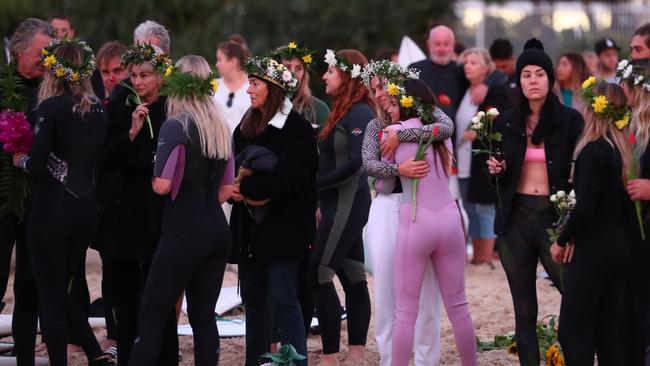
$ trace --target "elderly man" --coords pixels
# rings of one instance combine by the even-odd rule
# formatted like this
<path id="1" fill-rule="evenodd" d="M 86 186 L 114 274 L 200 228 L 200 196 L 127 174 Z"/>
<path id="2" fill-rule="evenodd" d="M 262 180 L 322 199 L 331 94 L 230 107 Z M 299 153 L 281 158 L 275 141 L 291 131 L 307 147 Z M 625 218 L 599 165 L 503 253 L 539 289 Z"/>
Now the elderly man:
<path id="1" fill-rule="evenodd" d="M 4 196 L 0 198 L 0 261 L 0 290 L 3 295 L 6 289 L 12 250 L 14 242 L 16 243 L 16 264 L 14 286 L 15 302 L 12 323 L 12 331 L 15 344 L 14 350 L 20 365 L 33 365 L 38 308 L 38 292 L 31 271 L 26 238 L 27 213 L 21 219 L 7 204 L 8 197 Z M 41 50 L 49 44 L 54 36 L 54 29 L 45 21 L 33 18 L 29 18 L 21 23 L 14 32 L 10 42 L 11 65 L 9 71 L 13 71 L 20 80 L 22 85 L 19 96 L 27 103 L 25 111 L 30 125 L 35 126 L 35 110 L 38 100 L 38 90 L 44 70 L 41 57 Z M 0 86 L 0 99 L 2 107 L 6 107 L 12 97 L 9 90 L 3 90 Z M 27 206 L 21 208 L 27 211 Z"/>
<path id="2" fill-rule="evenodd" d="M 630 45 L 630 51 L 631 49 L 630 57 L 634 60 L 648 58 L 650 58 L 650 23 L 647 23 L 642 26 L 636 30 L 632 37 Z"/>
<path id="3" fill-rule="evenodd" d="M 160 47 L 166 54 L 170 54 L 170 38 L 168 30 L 163 26 L 155 21 L 147 20 L 136 27 L 133 37 L 134 39 L 134 44 L 142 44 L 146 43 Z"/>

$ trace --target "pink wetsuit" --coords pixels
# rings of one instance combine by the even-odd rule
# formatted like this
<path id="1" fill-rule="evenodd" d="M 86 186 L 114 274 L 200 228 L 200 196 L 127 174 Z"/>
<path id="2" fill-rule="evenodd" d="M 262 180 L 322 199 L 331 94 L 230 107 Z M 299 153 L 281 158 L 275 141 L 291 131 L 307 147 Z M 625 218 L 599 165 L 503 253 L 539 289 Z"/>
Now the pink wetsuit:
<path id="1" fill-rule="evenodd" d="M 438 281 L 443 302 L 454 331 L 456 345 L 463 365 L 470 366 L 476 365 L 476 352 L 475 333 L 466 297 L 464 279 L 465 255 L 465 242 L 459 210 L 456 203 L 449 192 L 448 179 L 439 157 L 434 152 L 430 146 L 425 158 L 431 168 L 429 174 L 420 180 L 417 189 L 417 204 L 416 221 L 412 222 L 412 179 L 402 177 L 403 196 L 399 212 L 399 225 L 395 255 L 394 282 L 396 306 L 392 348 L 392 366 L 407 366 L 413 348 L 414 326 L 417 316 L 422 279 L 427 261 L 431 261 Z M 399 163 L 415 157 L 418 143 L 401 143 L 395 154 L 395 160 Z M 422 126 L 421 120 L 413 118 L 391 128 L 417 128 Z M 448 138 L 444 143 L 451 152 L 451 142 Z"/>

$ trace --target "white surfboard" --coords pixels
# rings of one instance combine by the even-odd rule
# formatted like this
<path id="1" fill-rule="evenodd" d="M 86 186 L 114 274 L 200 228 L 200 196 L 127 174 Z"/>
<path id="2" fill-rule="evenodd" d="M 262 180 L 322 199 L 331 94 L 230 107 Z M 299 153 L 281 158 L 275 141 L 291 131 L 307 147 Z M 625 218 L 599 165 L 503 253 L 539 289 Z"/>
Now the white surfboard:
<path id="1" fill-rule="evenodd" d="M 398 62 L 401 66 L 406 67 L 413 63 L 426 59 L 426 55 L 422 51 L 418 45 L 408 36 L 404 36 L 402 39 L 398 55 Z"/>
<path id="2" fill-rule="evenodd" d="M 219 332 L 219 336 L 223 338 L 238 337 L 245 336 L 246 332 L 246 326 L 245 319 L 226 319 L 224 320 L 217 320 L 217 327 Z M 193 334 L 191 326 L 188 324 L 183 324 L 178 326 L 177 330 L 179 336 L 192 336 Z"/>
<path id="3" fill-rule="evenodd" d="M 0 337 L 10 336 L 12 333 L 11 327 L 12 323 L 12 314 L 0 314 Z M 88 319 L 89 323 L 93 329 L 96 328 L 106 328 L 106 323 L 104 317 L 92 317 Z M 38 332 L 40 332 L 40 325 L 37 329 Z"/>
<path id="4" fill-rule="evenodd" d="M 224 287 L 222 288 L 217 302 L 215 308 L 215 313 L 221 315 L 222 315 L 242 304 L 242 300 L 240 294 L 239 295 L 236 286 L 231 286 L 229 287 Z M 182 311 L 187 315 L 187 301 L 184 295 L 182 306 Z"/>

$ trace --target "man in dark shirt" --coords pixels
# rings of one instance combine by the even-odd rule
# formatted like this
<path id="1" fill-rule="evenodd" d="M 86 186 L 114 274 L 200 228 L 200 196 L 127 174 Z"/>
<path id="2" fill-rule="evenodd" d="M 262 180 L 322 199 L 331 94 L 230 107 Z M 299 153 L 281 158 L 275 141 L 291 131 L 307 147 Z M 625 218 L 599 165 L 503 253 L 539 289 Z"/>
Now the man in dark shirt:
<path id="1" fill-rule="evenodd" d="M 515 59 L 512 46 L 509 40 L 505 39 L 497 39 L 490 45 L 489 52 L 491 57 L 495 65 L 496 70 L 504 74 L 507 78 L 505 82 L 508 109 L 514 107 L 518 102 L 520 93 L 515 74 L 516 59 Z"/>

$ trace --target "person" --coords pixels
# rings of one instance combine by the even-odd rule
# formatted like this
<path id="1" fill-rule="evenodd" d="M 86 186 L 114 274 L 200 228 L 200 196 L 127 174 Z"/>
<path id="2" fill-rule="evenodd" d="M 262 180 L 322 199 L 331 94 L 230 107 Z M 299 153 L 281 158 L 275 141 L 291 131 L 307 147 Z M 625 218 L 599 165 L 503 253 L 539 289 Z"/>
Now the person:
<path id="1" fill-rule="evenodd" d="M 631 149 L 624 130 L 630 119 L 624 93 L 618 85 L 610 83 L 599 83 L 582 89 L 592 89 L 593 95 L 585 98 L 588 106 L 585 116 L 584 132 L 576 147 L 574 154 L 576 160 L 573 179 L 575 190 L 575 203 L 559 236 L 549 249 L 555 263 L 562 263 L 562 279 L 563 287 L 558 336 L 567 365 L 592 365 L 596 353 L 599 365 L 620 365 L 623 358 L 621 346 L 620 319 L 623 312 L 622 301 L 626 273 L 631 259 L 624 222 L 626 203 L 624 181 L 632 160 Z M 599 105 L 598 100 L 607 102 L 606 106 Z"/>
<path id="2" fill-rule="evenodd" d="M 393 48 L 381 48 L 383 49 L 379 49 L 376 53 L 376 59 L 379 60 L 386 60 L 390 61 L 394 63 L 399 63 L 399 52 L 397 49 Z"/>
<path id="3" fill-rule="evenodd" d="M 464 286 L 465 246 L 459 210 L 448 189 L 448 178 L 451 167 L 451 141 L 448 137 L 443 141 L 432 142 L 427 148 L 424 158 L 432 169 L 430 173 L 419 179 L 417 195 L 413 193 L 414 180 L 406 177 L 400 177 L 404 193 L 399 209 L 399 223 L 394 258 L 395 317 L 392 341 L 392 366 L 404 366 L 408 364 L 413 345 L 414 331 L 423 277 L 427 262 L 431 263 L 438 279 L 443 302 L 453 328 L 455 340 L 462 366 L 476 365 L 476 338 Z M 403 91 L 393 98 L 390 112 L 393 120 L 401 120 L 400 124 L 388 128 L 416 128 L 431 122 L 429 113 L 435 106 L 435 95 L 422 81 L 409 79 L 403 82 Z M 395 153 L 395 161 L 399 164 L 413 158 L 422 143 L 402 143 Z M 431 225 L 432 220 L 436 220 L 437 225 Z M 438 135 L 435 129 L 432 135 Z"/>
<path id="4" fill-rule="evenodd" d="M 166 196 L 160 240 L 153 259 L 144 291 L 138 322 L 138 336 L 133 347 L 130 362 L 134 365 L 155 365 L 162 341 L 164 323 L 159 322 L 173 310 L 180 294 L 187 288 L 188 314 L 194 337 L 194 361 L 196 365 L 214 365 L 218 363 L 219 336 L 214 317 L 214 310 L 220 291 L 230 247 L 230 237 L 227 222 L 219 204 L 230 197 L 234 176 L 234 163 L 231 150 L 231 139 L 227 124 L 212 101 L 213 80 L 208 62 L 200 56 L 189 55 L 178 60 L 166 86 L 161 92 L 167 96 L 167 119 L 161 127 L 154 170 L 153 189 L 157 194 Z M 181 86 L 173 80 L 193 80 L 190 87 Z"/>
<path id="5" fill-rule="evenodd" d="M 599 58 L 596 52 L 589 50 L 583 50 L 580 54 L 585 64 L 588 75 L 597 75 L 599 71 Z"/>
<path id="6" fill-rule="evenodd" d="M 295 42 L 291 42 L 286 46 L 280 47 L 274 51 L 275 58 L 286 66 L 297 78 L 299 82 L 298 86 L 298 90 L 292 101 L 297 111 L 318 130 L 324 125 L 330 113 L 330 110 L 327 104 L 313 95 L 310 88 L 310 75 L 313 56 L 314 52 L 306 48 L 299 47 Z"/>
<path id="7" fill-rule="evenodd" d="M 469 235 L 472 241 L 473 253 L 472 264 L 491 264 L 494 256 L 494 244 L 495 240 L 494 229 L 495 206 L 497 199 L 496 190 L 490 184 L 489 176 L 486 171 L 484 163 L 486 155 L 472 153 L 482 147 L 476 139 L 476 132 L 469 129 L 470 121 L 478 111 L 484 111 L 491 107 L 500 110 L 505 109 L 506 101 L 505 88 L 497 86 L 489 87 L 487 96 L 481 105 L 472 104 L 471 93 L 473 88 L 482 87 L 484 81 L 493 70 L 495 66 L 486 50 L 478 48 L 471 48 L 464 51 L 459 59 L 464 68 L 465 76 L 471 84 L 463 97 L 455 116 L 456 126 L 456 152 L 459 184 L 463 206 L 468 216 Z"/>
<path id="8" fill-rule="evenodd" d="M 134 29 L 133 36 L 134 44 L 148 44 L 159 47 L 162 51 L 164 53 L 168 55 L 171 54 L 171 42 L 169 32 L 163 25 L 151 20 L 148 20 L 141 23 Z"/>
<path id="9" fill-rule="evenodd" d="M 507 99 L 506 109 L 510 109 L 518 104 L 518 98 L 520 94 L 515 72 L 516 70 L 516 59 L 514 55 L 512 45 L 508 39 L 495 39 L 489 48 L 489 53 L 495 65 L 495 69 L 508 77 L 505 83 Z"/>
<path id="10" fill-rule="evenodd" d="M 534 38 L 527 41 L 517 61 L 517 77 L 522 92 L 520 104 L 513 109 L 502 113 L 494 125 L 495 131 L 502 134 L 501 150 L 505 159 L 498 161 L 492 156 L 487 162 L 490 175 L 499 174 L 501 200 L 495 216 L 495 230 L 501 262 L 506 273 L 515 311 L 515 329 L 519 360 L 522 365 L 539 365 L 540 356 L 536 332 L 537 315 L 536 272 L 539 259 L 555 286 L 562 292 L 562 284 L 560 278 L 561 267 L 552 261 L 549 251 L 550 244 L 546 230 L 558 219 L 549 199 L 551 192 L 572 190 L 569 180 L 573 152 L 582 130 L 583 120 L 579 112 L 562 105 L 557 96 L 551 91 L 555 75 L 552 62 L 544 50 L 541 42 Z"/>
<path id="11" fill-rule="evenodd" d="M 221 43 L 217 46 L 216 59 L 217 59 L 216 66 L 221 76 L 218 80 L 220 86 L 214 96 L 214 99 L 222 112 L 228 123 L 231 132 L 233 131 L 244 115 L 251 106 L 250 99 L 246 93 L 249 87 L 247 73 L 242 69 L 243 64 L 250 54 L 242 37 L 237 35 L 232 35 L 228 41 Z"/>
<path id="12" fill-rule="evenodd" d="M 132 346 L 137 334 L 137 318 L 140 300 L 155 249 L 159 241 L 164 200 L 152 190 L 150 180 L 153 172 L 157 138 L 162 124 L 166 119 L 165 107 L 166 97 L 158 95 L 163 82 L 163 74 L 172 63 L 160 48 L 147 44 L 130 46 L 122 61 L 130 76 L 130 82 L 143 104 L 135 105 L 126 103 L 132 93 L 127 87 L 115 87 L 107 108 L 109 123 L 108 135 L 103 157 L 100 177 L 112 177 L 111 181 L 105 180 L 102 184 L 101 196 L 105 201 L 99 203 L 102 208 L 101 229 L 97 236 L 101 238 L 112 269 L 113 297 L 118 334 L 117 340 L 118 362 L 123 365 L 128 365 Z M 161 352 L 160 363 L 170 365 L 178 363 L 178 338 L 176 332 L 176 313 L 172 310 L 167 318 L 158 320 L 165 323 L 165 345 Z M 147 115 L 150 122 L 145 121 Z"/>
<path id="13" fill-rule="evenodd" d="M 15 244 L 15 269 L 13 286 L 14 298 L 14 305 L 11 330 L 14 341 L 14 353 L 20 365 L 34 365 L 34 353 L 38 316 L 38 292 L 33 275 L 26 235 L 28 218 L 29 197 L 23 197 L 17 206 L 10 204 L 9 196 L 1 196 L 0 201 L 0 210 L 3 214 L 0 218 L 0 292 L 4 297 L 9 276 L 12 253 Z M 33 129 L 37 120 L 35 111 L 38 103 L 38 90 L 45 70 L 43 64 L 41 52 L 54 38 L 54 29 L 45 21 L 34 18 L 28 18 L 19 24 L 12 36 L 10 42 L 11 61 L 2 77 L 19 78 L 21 87 L 17 90 L 0 89 L 0 99 L 3 109 L 11 106 L 14 110 L 25 112 L 28 121 Z M 11 155 L 3 154 L 7 164 L 11 166 Z M 5 180 L 7 176 L 2 176 L 1 179 Z"/>
<path id="14" fill-rule="evenodd" d="M 72 24 L 69 17 L 65 15 L 60 14 L 56 14 L 49 17 L 46 21 L 56 30 L 56 39 L 63 40 L 64 38 L 71 39 L 75 38 L 76 31 Z"/>
<path id="15" fill-rule="evenodd" d="M 320 203 L 318 230 L 311 258 L 309 272 L 320 329 L 323 349 L 320 365 L 338 365 L 341 327 L 341 305 L 332 280 L 336 273 L 344 288 L 347 317 L 349 350 L 348 361 L 359 362 L 363 360 L 371 312 L 370 301 L 365 273 L 362 231 L 367 221 L 370 202 L 370 194 L 366 176 L 362 168 L 361 147 L 366 126 L 374 117 L 374 103 L 361 79 L 361 68 L 367 64 L 365 56 L 356 50 L 343 50 L 336 52 L 328 49 L 324 57 L 328 67 L 323 76 L 326 94 L 333 97 L 332 111 L 318 137 L 320 154 L 318 182 Z"/>
<path id="16" fill-rule="evenodd" d="M 318 154 L 312 128 L 294 108 L 287 95 L 295 90 L 298 84 L 297 78 L 281 64 L 269 57 L 252 57 L 245 62 L 244 69 L 249 76 L 251 109 L 236 128 L 233 135 L 234 150 L 236 157 L 249 147 L 254 146 L 266 148 L 277 156 L 278 161 L 272 173 L 257 172 L 243 177 L 239 185 L 234 187 L 234 201 L 230 225 L 233 237 L 238 243 L 239 276 L 242 300 L 246 308 L 246 366 L 258 365 L 259 356 L 270 350 L 271 334 L 269 307 L 274 306 L 282 344 L 290 344 L 303 356 L 307 355 L 306 337 L 300 305 L 297 296 L 299 263 L 306 258 L 309 243 L 313 242 L 316 225 L 316 177 L 318 166 Z M 265 217 L 253 217 L 256 201 L 270 200 L 270 208 Z M 308 363 L 303 360 L 295 363 L 303 366 Z"/>
<path id="17" fill-rule="evenodd" d="M 380 356 L 380 365 L 386 366 L 391 364 L 392 335 L 395 305 L 393 281 L 394 275 L 394 252 L 396 244 L 399 207 L 403 192 L 399 177 L 418 178 L 425 176 L 428 172 L 428 165 L 425 160 L 418 161 L 408 160 L 399 165 L 386 162 L 382 159 L 380 147 L 380 136 L 384 135 L 383 130 L 398 120 L 389 120 L 386 115 L 390 106 L 387 85 L 400 83 L 407 79 L 419 77 L 415 69 L 406 69 L 395 63 L 383 60 L 369 62 L 362 75 L 363 79 L 379 106 L 382 114 L 368 123 L 362 146 L 362 159 L 365 172 L 377 180 L 391 180 L 388 186 L 395 188 L 383 190 L 375 183 L 376 196 L 371 203 L 364 238 L 367 245 L 369 259 L 372 264 L 374 279 L 374 294 L 375 336 Z M 419 366 L 438 364 L 440 352 L 440 298 L 436 278 L 431 265 L 427 265 L 423 280 L 421 297 L 415 328 L 415 364 Z M 440 132 L 434 137 L 437 141 L 449 138 L 453 133 L 453 122 L 437 106 L 434 110 L 435 122 L 426 125 L 427 129 L 400 130 L 397 136 L 410 143 L 431 138 L 431 131 L 435 128 Z"/>
<path id="18" fill-rule="evenodd" d="M 650 23 L 646 23 L 639 27 L 634 33 L 631 40 L 630 47 L 630 58 L 633 60 L 637 60 L 646 58 L 650 58 Z"/>
<path id="19" fill-rule="evenodd" d="M 645 262 L 650 254 L 647 237 L 650 233 L 650 225 L 647 219 L 647 208 L 643 209 L 642 214 L 644 231 L 646 239 L 642 238 L 635 210 L 630 207 L 627 214 L 628 219 L 626 233 L 630 246 L 632 261 L 626 281 L 623 307 L 626 309 L 622 321 L 622 334 L 625 340 L 622 344 L 624 365 L 645 365 L 644 360 L 650 360 L 646 355 L 650 342 L 648 325 L 650 302 L 650 293 L 648 283 L 650 272 Z M 627 97 L 628 106 L 632 108 L 632 114 L 630 132 L 634 137 L 635 144 L 633 152 L 639 161 L 638 176 L 631 176 L 626 185 L 626 190 L 631 200 L 644 202 L 650 200 L 650 169 L 648 155 L 648 145 L 650 126 L 650 59 L 631 61 L 632 71 L 626 75 L 622 69 L 619 73 L 621 80 L 621 86 Z M 637 84 L 636 80 L 644 80 Z"/>
<path id="20" fill-rule="evenodd" d="M 97 54 L 97 66 L 101 74 L 103 84 L 105 91 L 105 97 L 102 101 L 106 106 L 113 90 L 119 83 L 121 81 L 128 78 L 128 72 L 121 62 L 121 57 L 126 51 L 126 47 L 117 41 L 111 41 L 103 44 L 100 48 Z"/>
<path id="21" fill-rule="evenodd" d="M 92 236 L 97 218 L 95 183 L 93 178 L 95 167 L 100 158 L 107 125 L 105 111 L 98 99 L 93 94 L 89 79 L 95 68 L 93 51 L 86 43 L 78 39 L 54 41 L 42 51 L 45 66 L 48 70 L 40 87 L 34 143 L 28 155 L 18 153 L 14 155 L 14 164 L 30 174 L 41 178 L 36 187 L 32 201 L 27 235 L 31 263 L 39 294 L 42 326 L 51 366 L 67 366 L 67 347 L 70 336 L 74 334 L 81 344 L 91 365 L 115 365 L 108 357 L 104 356 L 84 313 L 68 290 L 74 282 L 80 280 L 76 276 Z"/>
<path id="22" fill-rule="evenodd" d="M 598 75 L 599 78 L 609 83 L 619 83 L 616 74 L 617 66 L 619 61 L 619 57 L 618 53 L 620 49 L 612 38 L 604 38 L 595 43 L 595 51 L 598 57 L 598 73 L 593 75 Z"/>
<path id="23" fill-rule="evenodd" d="M 561 96 L 561 100 L 564 105 L 571 107 L 582 113 L 585 107 L 585 105 L 580 95 L 580 86 L 589 76 L 588 70 L 582 55 L 571 53 L 563 53 L 560 57 L 556 66 L 556 83 L 555 88 L 557 94 Z"/>

